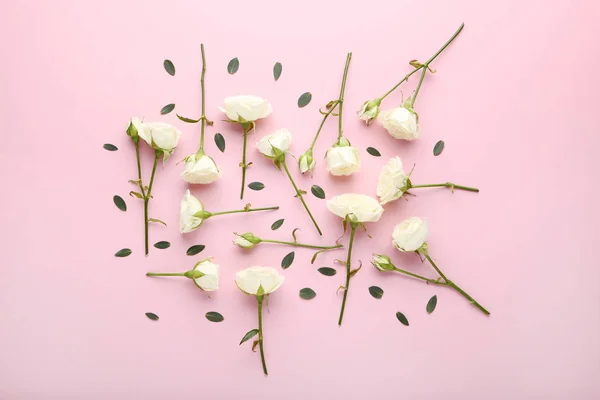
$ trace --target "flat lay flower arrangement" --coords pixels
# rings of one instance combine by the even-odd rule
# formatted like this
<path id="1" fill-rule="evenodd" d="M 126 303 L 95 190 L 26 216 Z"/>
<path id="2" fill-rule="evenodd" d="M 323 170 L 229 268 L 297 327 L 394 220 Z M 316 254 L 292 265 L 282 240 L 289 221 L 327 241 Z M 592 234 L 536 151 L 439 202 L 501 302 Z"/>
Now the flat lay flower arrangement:
<path id="1" fill-rule="evenodd" d="M 327 189 L 313 184 L 309 193 L 301 189 L 292 172 L 295 168 L 306 177 L 303 186 L 316 172 L 330 174 L 333 179 L 355 179 L 363 164 L 378 158 L 365 159 L 351 141 L 362 132 L 344 130 L 344 122 L 351 118 L 360 118 L 371 136 L 387 133 L 399 141 L 414 141 L 430 133 L 421 131 L 419 119 L 436 117 L 419 113 L 416 103 L 427 76 L 436 72 L 432 65 L 436 59 L 457 37 L 463 29 L 463 24 L 427 61 L 409 60 L 410 71 L 390 84 L 390 91 L 367 101 L 357 110 L 345 103 L 345 88 L 353 83 L 347 78 L 354 54 L 348 53 L 340 71 L 339 96 L 320 107 L 320 116 L 312 115 L 315 127 L 310 147 L 298 155 L 292 145 L 295 132 L 285 124 L 270 132 L 263 132 L 260 121 L 277 115 L 277 109 L 265 98 L 255 95 L 233 93 L 219 104 L 206 105 L 207 53 L 203 44 L 199 48 L 202 58 L 202 70 L 200 74 L 201 108 L 199 116 L 177 116 L 181 123 L 179 128 L 164 122 L 147 121 L 137 115 L 126 122 L 124 132 L 131 138 L 131 162 L 137 172 L 135 177 L 122 176 L 132 184 L 131 199 L 140 202 L 143 213 L 144 234 L 139 240 L 139 248 L 123 248 L 114 255 L 125 258 L 135 250 L 150 255 L 149 223 L 167 225 L 152 213 L 152 199 L 161 194 L 152 189 L 161 162 L 179 162 L 180 176 L 189 186 L 181 195 L 181 203 L 171 205 L 180 209 L 179 231 L 182 236 L 202 229 L 219 229 L 218 218 L 245 218 L 246 213 L 271 213 L 275 215 L 269 236 L 241 231 L 231 233 L 231 244 L 249 252 L 256 246 L 286 246 L 291 250 L 277 266 L 271 259 L 265 260 L 262 266 L 236 265 L 235 279 L 222 280 L 220 264 L 228 264 L 227 260 L 198 255 L 204 250 L 204 245 L 191 246 L 186 253 L 198 259 L 186 266 L 169 266 L 166 271 L 147 271 L 147 277 L 173 277 L 189 279 L 198 290 L 209 293 L 218 290 L 220 285 L 237 285 L 241 293 L 255 298 L 257 307 L 256 324 L 232 346 L 252 341 L 251 350 L 259 352 L 264 375 L 268 374 L 266 351 L 269 333 L 263 330 L 263 320 L 269 297 L 276 291 L 286 290 L 285 270 L 294 262 L 295 249 L 314 252 L 307 268 L 313 268 L 318 256 L 325 252 L 334 252 L 339 269 L 321 266 L 317 271 L 326 276 L 342 275 L 338 291 L 339 303 L 330 306 L 340 308 L 336 323 L 342 327 L 345 312 L 350 305 L 352 279 L 363 268 L 363 261 L 352 256 L 355 241 L 370 240 L 369 227 L 382 219 L 393 219 L 397 224 L 388 239 L 400 253 L 412 253 L 435 271 L 437 278 L 430 278 L 402 267 L 402 259 L 377 251 L 378 240 L 372 242 L 372 259 L 364 261 L 383 273 L 399 273 L 416 282 L 453 290 L 486 316 L 491 313 L 455 281 L 451 280 L 453 265 L 439 267 L 434 258 L 436 250 L 428 245 L 428 237 L 435 234 L 435 221 L 429 221 L 426 215 L 404 215 L 401 206 L 385 212 L 391 202 L 418 201 L 414 194 L 418 191 L 436 187 L 451 191 L 456 195 L 475 195 L 479 189 L 450 181 L 429 182 L 413 181 L 412 175 L 417 166 L 406 166 L 400 156 L 393 156 L 384 162 L 377 179 L 367 180 L 362 193 L 345 193 L 327 197 Z M 205 148 L 205 135 L 215 119 L 226 121 L 237 132 L 243 145 L 239 160 L 239 174 L 229 173 L 228 180 L 239 179 L 239 199 L 244 199 L 246 189 L 259 191 L 265 186 L 256 179 L 259 168 L 248 159 L 251 153 L 269 159 L 270 167 L 280 171 L 281 196 L 293 196 L 302 207 L 304 216 L 314 228 L 314 232 L 303 232 L 300 240 L 297 228 L 292 233 L 292 239 L 284 238 L 276 231 L 284 223 L 276 198 L 264 196 L 255 204 L 247 203 L 236 209 L 222 209 L 218 202 L 203 203 L 202 186 L 216 184 L 224 177 L 221 169 Z M 339 218 L 339 239 L 326 244 L 316 240 L 323 234 L 323 222 L 318 220 L 305 199 L 311 195 L 326 201 L 318 204 Z M 186 155 L 177 154 L 177 146 L 181 140 L 198 140 L 184 128 L 199 123 L 200 135 L 197 152 Z M 413 76 L 418 81 L 415 89 L 398 105 L 387 98 Z M 142 171 L 140 145 L 152 148 L 154 157 L 151 171 Z M 337 137 L 332 143 L 321 137 L 329 120 L 336 120 Z M 307 286 L 299 292 L 299 301 L 312 299 L 318 294 Z M 213 140 L 220 151 L 226 151 L 225 138 L 218 132 Z M 225 317 L 216 310 L 205 315 L 212 322 L 222 322 Z M 227 66 L 227 72 L 234 75 L 239 67 L 239 59 L 233 58 Z M 121 196 L 113 196 L 114 203 L 120 210 L 127 211 L 127 204 Z M 432 314 L 437 304 L 437 296 L 433 296 L 423 309 Z M 275 63 L 272 76 L 276 82 L 282 74 L 283 64 Z M 383 297 L 383 289 L 372 285 L 368 292 L 375 298 Z M 311 101 L 312 95 L 306 92 L 298 100 L 298 106 L 303 107 Z M 175 64 L 165 59 L 163 66 L 168 74 L 175 75 Z M 401 324 L 409 326 L 408 318 L 400 310 L 395 316 Z M 433 149 L 433 156 L 440 156 L 445 146 L 440 140 Z M 315 148 L 325 148 L 325 160 L 315 159 Z M 174 111 L 174 104 L 167 104 L 160 112 L 164 115 Z M 381 155 L 377 148 L 369 147 L 366 152 L 375 158 Z M 158 249 L 169 248 L 170 242 L 160 241 L 153 245 Z M 118 149 L 107 142 L 103 147 L 112 152 Z M 148 318 L 159 321 L 159 316 L 149 311 Z M 276 326 L 277 321 L 270 321 L 269 326 Z"/>

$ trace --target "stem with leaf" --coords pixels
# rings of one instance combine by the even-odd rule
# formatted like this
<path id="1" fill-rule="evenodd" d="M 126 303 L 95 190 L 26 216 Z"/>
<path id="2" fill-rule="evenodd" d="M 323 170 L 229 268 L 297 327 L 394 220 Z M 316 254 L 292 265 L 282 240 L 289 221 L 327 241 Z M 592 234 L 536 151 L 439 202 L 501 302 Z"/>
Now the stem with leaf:
<path id="1" fill-rule="evenodd" d="M 337 324 L 341 327 L 343 319 L 346 304 L 350 281 L 352 271 L 351 270 L 351 258 L 354 239 L 356 231 L 358 224 L 351 222 L 351 231 L 348 250 L 348 254 L 346 262 L 346 278 L 343 297 L 339 319 Z"/>
<path id="2" fill-rule="evenodd" d="M 282 163 L 285 171 L 296 192 L 296 196 L 299 198 L 308 214 L 319 234 L 322 235 L 322 232 L 304 199 L 302 193 L 298 188 L 290 172 L 284 157 Z"/>
<path id="3" fill-rule="evenodd" d="M 241 186 L 240 199 L 243 199 L 245 186 L 246 174 L 246 169 L 248 168 L 249 164 L 246 163 L 247 141 L 247 136 L 250 130 L 254 127 L 254 122 L 250 123 L 242 123 L 243 131 L 243 151 L 242 162 L 239 164 L 242 169 L 242 182 Z"/>
<path id="4" fill-rule="evenodd" d="M 271 243 L 287 245 L 297 247 L 309 248 L 313 249 L 328 250 L 341 248 L 344 246 L 340 244 L 339 244 L 332 246 L 326 246 L 312 245 L 295 242 L 284 241 L 265 239 L 261 239 L 261 242 L 267 243 Z"/>
<path id="5" fill-rule="evenodd" d="M 211 212 L 210 214 L 211 218 L 212 216 L 230 214 L 238 213 L 255 212 L 259 211 L 278 210 L 280 206 L 272 206 L 274 207 L 253 208 L 226 211 L 216 212 Z"/>
<path id="6" fill-rule="evenodd" d="M 263 340 L 264 342 L 263 335 L 263 330 L 262 317 L 263 305 L 264 295 L 257 295 L 258 309 L 258 340 L 261 358 L 264 374 L 268 375 L 264 353 Z"/>
<path id="7" fill-rule="evenodd" d="M 149 225 L 148 204 L 151 197 L 151 193 L 154 181 L 157 166 L 160 156 L 164 153 L 160 150 L 155 150 L 155 157 L 148 189 L 146 193 L 142 193 L 144 201 L 145 238 L 145 255 L 147 256 L 149 252 L 149 234 L 148 236 Z M 141 179 L 140 184 L 141 186 Z"/>
<path id="8" fill-rule="evenodd" d="M 469 187 L 455 184 L 450 182 L 446 182 L 446 183 L 435 184 L 413 185 L 411 183 L 410 189 L 417 188 L 443 187 L 445 187 L 450 188 L 453 192 L 456 188 L 458 190 L 462 190 L 474 192 L 479 192 L 478 188 Z"/>

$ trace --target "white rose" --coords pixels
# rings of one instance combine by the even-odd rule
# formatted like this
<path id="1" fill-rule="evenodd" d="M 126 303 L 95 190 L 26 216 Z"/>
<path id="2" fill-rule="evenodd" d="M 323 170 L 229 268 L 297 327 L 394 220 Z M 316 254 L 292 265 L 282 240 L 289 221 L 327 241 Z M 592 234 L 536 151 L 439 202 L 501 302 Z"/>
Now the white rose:
<path id="1" fill-rule="evenodd" d="M 397 139 L 404 139 L 409 141 L 420 138 L 421 134 L 418 122 L 417 114 L 412 110 L 402 107 L 398 107 L 391 110 L 384 111 L 380 114 L 379 119 L 382 123 L 385 129 L 389 132 L 391 136 Z"/>
<path id="2" fill-rule="evenodd" d="M 284 276 L 280 275 L 276 269 L 269 267 L 254 266 L 236 273 L 236 284 L 241 291 L 250 295 L 256 295 L 261 286 L 265 295 L 273 292 L 281 286 L 284 280 Z"/>
<path id="3" fill-rule="evenodd" d="M 203 218 L 196 217 L 194 214 L 203 211 L 203 206 L 199 199 L 192 195 L 189 189 L 185 193 L 181 202 L 180 211 L 180 233 L 188 233 L 193 231 L 199 227 L 203 223 Z"/>
<path id="4" fill-rule="evenodd" d="M 360 119 L 366 122 L 367 126 L 369 126 L 375 118 L 379 115 L 380 111 L 380 106 L 381 100 L 377 99 L 375 100 L 371 100 L 364 103 L 361 109 L 358 113 Z"/>
<path id="5" fill-rule="evenodd" d="M 371 260 L 372 265 L 380 271 L 383 272 L 389 271 L 393 271 L 395 268 L 394 264 L 391 262 L 390 258 L 384 255 L 382 255 L 374 254 Z"/>
<path id="6" fill-rule="evenodd" d="M 342 218 L 347 218 L 352 222 L 357 222 L 361 223 L 366 222 L 377 222 L 380 218 L 384 210 L 377 200 L 369 196 L 361 194 L 348 193 L 348 194 L 339 195 L 327 200 L 327 208 L 333 213 Z"/>
<path id="7" fill-rule="evenodd" d="M 403 170 L 402 163 L 400 157 L 393 157 L 384 165 L 379 175 L 377 187 L 377 195 L 379 198 L 382 205 L 400 198 L 406 189 L 408 181 L 408 177 Z"/>
<path id="8" fill-rule="evenodd" d="M 264 155 L 270 158 L 274 158 L 276 155 L 273 151 L 273 147 L 285 153 L 289 150 L 292 139 L 291 133 L 286 129 L 280 129 L 273 133 L 274 134 L 267 135 L 260 139 L 256 144 L 257 149 Z"/>
<path id="9" fill-rule="evenodd" d="M 135 122 L 133 122 L 134 126 L 138 129 L 139 136 L 153 148 L 164 152 L 164 162 L 166 162 L 176 147 L 181 137 L 181 131 L 169 124 L 160 122 L 148 123 L 138 122 L 137 127 Z"/>
<path id="10" fill-rule="evenodd" d="M 315 167 L 316 166 L 316 162 L 313 157 L 313 154 L 312 149 L 309 149 L 300 157 L 298 162 L 300 171 L 303 174 L 308 171 L 312 171 Z"/>
<path id="11" fill-rule="evenodd" d="M 220 107 L 218 108 L 223 112 L 224 112 L 229 120 L 239 122 L 253 122 L 259 119 L 267 117 L 272 111 L 272 106 L 267 100 L 260 97 L 249 95 L 240 95 L 242 96 L 227 97 L 224 101 L 224 108 Z"/>
<path id="12" fill-rule="evenodd" d="M 428 236 L 428 229 L 427 220 L 422 220 L 417 217 L 412 217 L 405 220 L 396 226 L 392 234 L 392 242 L 397 249 L 403 252 L 417 251 L 425 244 Z"/>
<path id="13" fill-rule="evenodd" d="M 350 146 L 334 146 L 327 150 L 326 155 L 326 168 L 331 174 L 336 176 L 345 175 L 349 175 L 360 170 L 361 163 L 358 150 Z"/>
<path id="14" fill-rule="evenodd" d="M 200 277 L 193 279 L 194 283 L 201 289 L 205 291 L 213 291 L 218 290 L 219 278 L 219 265 L 211 262 L 209 259 L 197 263 L 194 268 L 194 271 L 199 271 L 204 275 Z"/>
<path id="15" fill-rule="evenodd" d="M 220 178 L 220 172 L 215 162 L 212 158 L 205 154 L 197 155 L 199 154 L 193 154 L 185 158 L 185 168 L 181 175 L 182 179 L 188 183 L 197 184 L 209 184 Z"/>

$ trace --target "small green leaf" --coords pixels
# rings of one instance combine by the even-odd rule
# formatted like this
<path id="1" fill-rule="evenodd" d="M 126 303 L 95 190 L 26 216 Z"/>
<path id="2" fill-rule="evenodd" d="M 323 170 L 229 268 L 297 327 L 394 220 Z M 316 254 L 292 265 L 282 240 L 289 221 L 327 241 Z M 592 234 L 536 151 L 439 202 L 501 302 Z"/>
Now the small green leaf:
<path id="1" fill-rule="evenodd" d="M 445 145 L 444 141 L 440 140 L 435 145 L 433 151 L 434 156 L 437 156 L 441 154 L 443 150 Z"/>
<path id="2" fill-rule="evenodd" d="M 237 57 L 235 58 L 234 58 L 228 63 L 227 70 L 229 74 L 234 74 L 238 71 L 239 67 L 239 61 Z"/>
<path id="3" fill-rule="evenodd" d="M 216 133 L 214 137 L 214 140 L 216 145 L 221 152 L 224 152 L 226 147 L 225 140 L 222 134 L 218 133 Z"/>
<path id="4" fill-rule="evenodd" d="M 298 102 L 298 107 L 302 108 L 309 104 L 312 98 L 312 94 L 309 92 L 305 92 L 299 97 Z"/>
<path id="5" fill-rule="evenodd" d="M 151 320 L 155 321 L 159 320 L 159 318 L 156 314 L 149 312 L 145 313 L 145 315 Z"/>
<path id="6" fill-rule="evenodd" d="M 328 276 L 332 276 L 336 275 L 337 271 L 335 269 L 328 267 L 322 267 L 318 269 L 318 273 L 319 272 L 323 275 Z"/>
<path id="7" fill-rule="evenodd" d="M 430 314 L 435 310 L 437 303 L 437 295 L 434 295 L 434 296 L 430 298 L 426 306 L 426 310 L 428 314 Z"/>
<path id="8" fill-rule="evenodd" d="M 372 147 L 368 147 L 367 150 L 367 152 L 371 155 L 376 157 L 380 157 L 381 155 L 381 153 L 376 149 Z"/>
<path id="9" fill-rule="evenodd" d="M 175 74 L 175 69 L 174 65 L 171 60 L 165 59 L 163 63 L 164 68 L 169 75 L 174 76 Z"/>
<path id="10" fill-rule="evenodd" d="M 320 199 L 325 199 L 326 196 L 324 191 L 321 187 L 317 185 L 314 185 L 311 187 L 311 191 L 314 196 Z"/>
<path id="11" fill-rule="evenodd" d="M 174 110 L 175 106 L 175 104 L 171 103 L 166 105 L 161 109 L 160 114 L 163 115 L 168 114 Z"/>
<path id="12" fill-rule="evenodd" d="M 221 322 L 225 319 L 224 318 L 220 313 L 213 311 L 205 313 L 205 316 L 209 321 L 214 322 Z"/>
<path id="13" fill-rule="evenodd" d="M 127 210 L 127 206 L 125 202 L 122 197 L 121 197 L 117 195 L 113 196 L 113 201 L 114 203 L 117 207 L 119 209 L 122 211 L 126 211 Z"/>
<path id="14" fill-rule="evenodd" d="M 409 326 L 409 323 L 406 317 L 403 313 L 399 312 L 397 312 L 396 315 L 396 317 L 403 325 L 408 326 Z"/>
<path id="15" fill-rule="evenodd" d="M 258 191 L 262 190 L 265 187 L 263 183 L 259 182 L 253 182 L 249 184 L 248 187 L 253 190 Z"/>
<path id="16" fill-rule="evenodd" d="M 281 75 L 282 71 L 282 65 L 280 62 L 276 62 L 273 68 L 273 73 L 275 81 L 277 81 Z"/>
<path id="17" fill-rule="evenodd" d="M 133 191 L 130 191 L 129 194 L 131 197 L 135 197 L 141 199 L 143 199 L 143 195 L 141 193 Z"/>
<path id="18" fill-rule="evenodd" d="M 154 244 L 154 247 L 158 249 L 165 249 L 169 248 L 171 244 L 167 241 L 159 241 Z"/>
<path id="19" fill-rule="evenodd" d="M 196 123 L 200 122 L 202 118 L 197 119 L 193 119 L 181 116 L 178 114 L 176 114 L 177 118 L 182 121 L 188 123 Z"/>
<path id="20" fill-rule="evenodd" d="M 109 151 L 117 151 L 118 149 L 115 145 L 107 143 L 103 145 L 103 148 Z"/>
<path id="21" fill-rule="evenodd" d="M 167 226 L 167 224 L 163 221 L 159 219 L 155 218 L 149 218 L 148 221 L 150 222 L 159 223 L 165 226 Z"/>
<path id="22" fill-rule="evenodd" d="M 247 341 L 253 337 L 258 334 L 259 330 L 257 329 L 252 329 L 246 333 L 240 342 L 240 345 Z"/>
<path id="23" fill-rule="evenodd" d="M 271 230 L 276 230 L 280 228 L 283 224 L 284 223 L 284 219 L 280 219 L 276 221 L 271 225 Z"/>
<path id="24" fill-rule="evenodd" d="M 302 299 L 309 300 L 310 300 L 316 297 L 316 294 L 313 289 L 309 288 L 304 288 L 300 290 L 299 295 Z"/>
<path id="25" fill-rule="evenodd" d="M 368 288 L 369 292 L 373 297 L 377 299 L 381 299 L 383 297 L 384 291 L 380 287 L 376 286 L 372 286 Z"/>
<path id="26" fill-rule="evenodd" d="M 201 252 L 205 249 L 205 245 L 194 245 L 190 247 L 189 247 L 186 253 L 188 256 L 192 256 L 196 255 Z"/>
<path id="27" fill-rule="evenodd" d="M 126 257 L 130 255 L 132 253 L 131 249 L 127 248 L 124 248 L 115 253 L 115 257 Z"/>
<path id="28" fill-rule="evenodd" d="M 284 270 L 285 269 L 289 268 L 293 262 L 295 257 L 295 252 L 293 251 L 289 253 L 282 259 L 281 266 Z"/>

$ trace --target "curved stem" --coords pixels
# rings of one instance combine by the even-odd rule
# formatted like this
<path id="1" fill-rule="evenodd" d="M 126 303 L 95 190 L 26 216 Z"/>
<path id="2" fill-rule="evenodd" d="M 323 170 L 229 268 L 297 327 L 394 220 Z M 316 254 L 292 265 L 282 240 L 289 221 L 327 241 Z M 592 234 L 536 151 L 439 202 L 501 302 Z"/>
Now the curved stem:
<path id="1" fill-rule="evenodd" d="M 455 184 L 450 182 L 446 182 L 446 183 L 435 184 L 415 185 L 411 185 L 410 189 L 415 188 L 420 188 L 441 187 L 446 187 L 451 189 L 452 190 L 456 189 L 458 190 L 462 190 L 474 192 L 479 192 L 478 188 L 469 187 Z"/>
<path id="2" fill-rule="evenodd" d="M 147 271 L 146 276 L 185 276 L 185 273 L 160 273 L 148 272 Z"/>
<path id="3" fill-rule="evenodd" d="M 357 226 L 356 224 L 351 224 L 351 233 L 349 243 L 347 260 L 346 261 L 346 280 L 345 284 L 342 304 L 339 318 L 338 325 L 341 326 L 343 319 L 347 297 L 351 275 L 351 257 L 354 239 Z"/>
<path id="4" fill-rule="evenodd" d="M 263 336 L 262 316 L 263 302 L 264 296 L 257 296 L 258 306 L 258 331 L 259 329 L 258 336 L 259 346 L 261 358 L 264 374 L 268 375 L 265 358 L 264 352 L 263 341 L 264 341 Z"/>
<path id="5" fill-rule="evenodd" d="M 149 252 L 149 233 L 148 235 L 149 225 L 148 204 L 151 197 L 151 193 L 154 181 L 155 174 L 157 166 L 160 156 L 162 152 L 158 150 L 155 150 L 155 158 L 153 166 L 150 180 L 147 193 L 144 196 L 144 205 L 145 233 L 145 255 L 147 256 Z"/>
<path id="6" fill-rule="evenodd" d="M 343 76 L 338 104 L 338 142 L 342 137 L 342 133 L 343 111 L 343 106 L 345 90 L 347 77 L 350 61 L 351 61 L 352 54 L 350 51 L 347 55 Z"/>
<path id="7" fill-rule="evenodd" d="M 284 159 L 282 164 L 286 173 L 294 188 L 296 192 L 296 196 L 300 199 L 303 205 L 311 219 L 319 234 L 319 235 L 323 235 L 314 217 L 308 207 L 301 193 L 292 177 L 287 165 L 286 161 Z"/>
<path id="8" fill-rule="evenodd" d="M 316 249 L 327 250 L 340 248 L 344 247 L 341 244 L 332 246 L 324 246 L 312 245 L 295 242 L 284 241 L 265 239 L 261 239 L 261 242 L 270 243 L 280 244 L 306 248 Z"/>
<path id="9" fill-rule="evenodd" d="M 254 208 L 255 209 L 249 208 L 251 209 L 234 210 L 218 212 L 212 212 L 211 215 L 212 216 L 229 214 L 240 213 L 252 212 L 261 211 L 274 210 L 278 210 L 280 206 L 273 206 L 275 207 Z"/>
<path id="10" fill-rule="evenodd" d="M 202 109 L 201 120 L 201 131 L 200 146 L 200 150 L 203 150 L 204 143 L 205 129 L 206 118 L 205 113 L 205 81 L 206 63 L 204 50 L 204 46 L 205 45 L 201 44 L 202 67 L 201 80 L 201 105 Z"/>
<path id="11" fill-rule="evenodd" d="M 314 148 L 314 146 L 325 123 L 327 119 L 332 113 L 336 108 L 336 107 L 339 103 L 339 100 L 335 100 L 332 104 L 331 107 L 327 113 L 325 113 L 317 132 L 311 144 L 310 149 Z"/>

